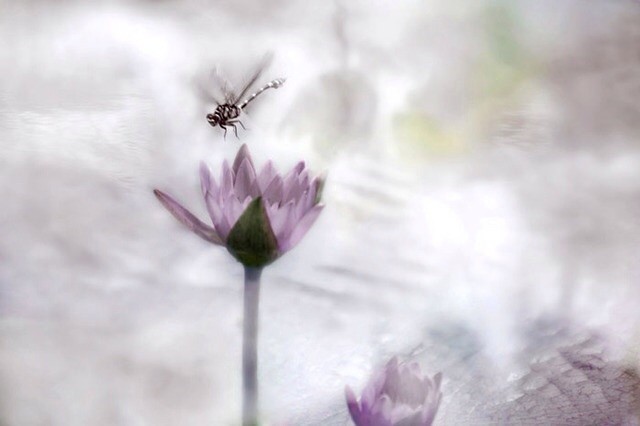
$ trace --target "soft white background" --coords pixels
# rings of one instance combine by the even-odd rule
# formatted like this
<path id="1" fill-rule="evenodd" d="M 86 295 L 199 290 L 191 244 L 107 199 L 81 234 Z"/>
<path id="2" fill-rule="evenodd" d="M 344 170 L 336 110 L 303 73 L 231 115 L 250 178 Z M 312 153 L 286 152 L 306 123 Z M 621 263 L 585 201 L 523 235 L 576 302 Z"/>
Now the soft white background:
<path id="1" fill-rule="evenodd" d="M 52 2 L 4 0 L 0 6 L 0 421 L 7 425 L 239 425 L 242 268 L 223 250 L 205 243 L 179 225 L 152 196 L 153 187 L 170 192 L 204 218 L 197 171 L 202 158 L 218 171 L 223 158 L 232 158 L 241 142 L 208 126 L 203 116 L 212 109 L 198 95 L 198 87 L 216 65 L 238 86 L 265 53 L 274 52 L 274 61 L 261 80 L 286 76 L 287 84 L 256 99 L 241 135 L 259 163 L 272 158 L 282 171 L 304 158 L 313 170 L 328 172 L 324 213 L 300 246 L 267 269 L 263 276 L 260 347 L 261 402 L 264 421 L 293 425 L 347 425 L 344 384 L 360 388 L 373 369 L 395 354 L 418 358 L 427 373 L 444 372 L 444 398 L 437 424 L 621 424 L 635 424 L 640 388 L 637 377 L 640 330 L 638 244 L 640 237 L 640 4 L 623 0 L 534 0 L 296 1 L 288 0 Z M 588 368 L 574 357 L 597 358 Z"/>

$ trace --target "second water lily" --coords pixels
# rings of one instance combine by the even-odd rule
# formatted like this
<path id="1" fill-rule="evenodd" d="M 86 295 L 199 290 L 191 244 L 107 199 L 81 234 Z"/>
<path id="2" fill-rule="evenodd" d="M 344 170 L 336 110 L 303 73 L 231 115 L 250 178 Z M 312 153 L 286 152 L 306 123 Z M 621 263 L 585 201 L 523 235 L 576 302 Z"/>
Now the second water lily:
<path id="1" fill-rule="evenodd" d="M 395 356 L 387 364 L 384 369 L 375 374 L 365 387 L 359 401 L 351 388 L 347 386 L 346 391 L 347 405 L 352 419 L 356 426 L 431 426 L 437 412 L 442 395 L 440 390 L 441 374 L 436 374 L 433 379 L 423 375 L 419 366 L 416 362 L 406 363 L 399 362 Z"/>

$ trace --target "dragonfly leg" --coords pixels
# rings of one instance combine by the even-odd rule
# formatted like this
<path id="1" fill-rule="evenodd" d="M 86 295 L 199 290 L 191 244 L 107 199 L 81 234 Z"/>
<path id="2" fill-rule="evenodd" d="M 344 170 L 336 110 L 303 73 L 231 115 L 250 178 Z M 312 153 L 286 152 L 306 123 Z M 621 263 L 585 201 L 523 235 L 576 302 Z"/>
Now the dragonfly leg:
<path id="1" fill-rule="evenodd" d="M 231 122 L 230 125 L 234 129 L 234 133 L 237 139 L 239 139 L 236 124 L 235 126 L 234 122 Z"/>
<path id="2" fill-rule="evenodd" d="M 223 138 L 226 139 L 227 129 L 225 125 L 223 124 L 219 124 L 219 125 L 224 131 L 224 133 Z"/>
<path id="3" fill-rule="evenodd" d="M 228 123 L 232 123 L 236 124 L 234 123 L 240 124 L 241 127 L 245 130 L 247 130 L 243 123 L 239 120 L 234 120 L 226 122 Z"/>

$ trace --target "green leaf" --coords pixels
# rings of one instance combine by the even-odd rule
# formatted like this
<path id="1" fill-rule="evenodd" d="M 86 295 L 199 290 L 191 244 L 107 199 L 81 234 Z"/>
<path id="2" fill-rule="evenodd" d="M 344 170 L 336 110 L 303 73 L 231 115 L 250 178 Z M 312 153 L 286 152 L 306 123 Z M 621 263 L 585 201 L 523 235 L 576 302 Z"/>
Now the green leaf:
<path id="1" fill-rule="evenodd" d="M 234 257 L 245 266 L 256 267 L 262 267 L 274 261 L 278 256 L 278 248 L 277 241 L 272 229 L 261 196 L 251 202 L 231 230 L 227 239 L 227 248 Z"/>

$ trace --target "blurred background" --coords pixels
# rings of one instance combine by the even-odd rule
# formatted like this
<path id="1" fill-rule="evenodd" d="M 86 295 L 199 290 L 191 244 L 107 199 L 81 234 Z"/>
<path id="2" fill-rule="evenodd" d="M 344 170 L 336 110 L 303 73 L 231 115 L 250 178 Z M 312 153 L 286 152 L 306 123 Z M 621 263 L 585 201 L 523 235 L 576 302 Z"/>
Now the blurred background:
<path id="1" fill-rule="evenodd" d="M 313 170 L 328 173 L 323 214 L 301 245 L 266 270 L 263 276 L 260 347 L 261 406 L 265 423 L 283 425 L 349 425 L 343 386 L 362 387 L 373 370 L 395 355 L 418 360 L 427 374 L 444 373 L 444 398 L 435 424 L 466 425 L 515 424 L 640 424 L 640 362 L 640 3 L 632 0 L 344 0 L 313 2 L 295 0 L 19 1 L 0 0 L 0 196 L 0 425 L 237 425 L 240 421 L 240 377 L 242 269 L 224 250 L 205 243 L 179 225 L 152 196 L 152 188 L 166 189 L 205 219 L 197 170 L 202 158 L 217 172 L 224 158 L 232 158 L 241 142 L 206 123 L 204 116 L 214 108 L 199 95 L 215 66 L 238 88 L 268 51 L 275 58 L 259 83 L 286 76 L 284 87 L 266 92 L 252 104 L 239 138 L 249 145 L 257 164 L 272 158 L 282 171 L 304 158 Z"/>

